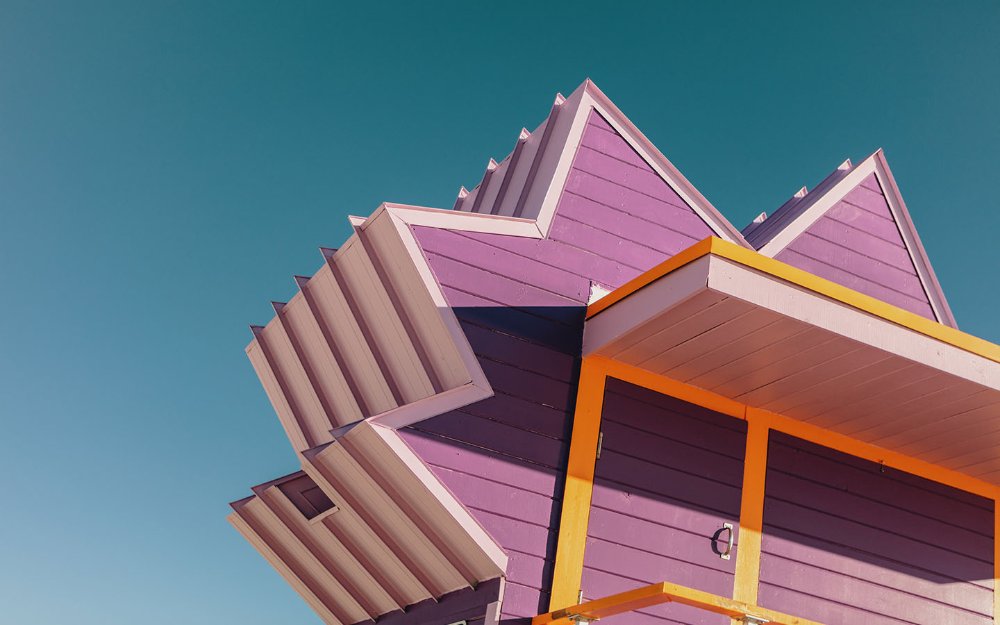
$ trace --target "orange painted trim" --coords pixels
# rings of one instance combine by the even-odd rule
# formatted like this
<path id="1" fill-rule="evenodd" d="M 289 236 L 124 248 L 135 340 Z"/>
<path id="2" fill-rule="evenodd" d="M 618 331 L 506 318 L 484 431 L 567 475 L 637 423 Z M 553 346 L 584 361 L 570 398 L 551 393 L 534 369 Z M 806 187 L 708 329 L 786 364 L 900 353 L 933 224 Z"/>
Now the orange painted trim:
<path id="1" fill-rule="evenodd" d="M 739 418 L 758 419 L 766 418 L 771 429 L 789 434 L 860 458 L 883 463 L 887 466 L 988 498 L 992 499 L 1000 495 L 1000 487 L 976 478 L 840 434 L 775 413 L 751 407 L 710 391 L 602 357 L 593 357 L 589 360 L 601 361 L 610 376 L 725 414 Z"/>
<path id="2" fill-rule="evenodd" d="M 578 603 L 578 596 L 581 584 L 592 494 L 596 459 L 605 389 L 606 375 L 599 363 L 585 357 L 582 362 L 572 429 L 568 465 L 561 514 L 549 609 L 554 610 Z"/>
<path id="3" fill-rule="evenodd" d="M 848 305 L 903 327 L 996 362 L 1000 362 L 1000 346 L 978 337 L 966 333 L 876 299 L 759 253 L 714 237 L 710 237 L 692 246 L 644 273 L 588 306 L 587 319 L 594 316 L 656 280 L 705 255 L 712 254 L 809 290 L 823 296 Z"/>
<path id="4" fill-rule="evenodd" d="M 532 620 L 532 625 L 568 625 L 575 618 L 595 620 L 665 603 L 678 603 L 716 614 L 727 616 L 733 619 L 743 619 L 749 616 L 757 617 L 766 622 L 778 625 L 820 625 L 818 623 L 702 591 L 666 582 L 661 582 L 536 616 Z"/>
<path id="5" fill-rule="evenodd" d="M 709 237 L 685 249 L 622 285 L 588 306 L 586 315 L 588 319 L 628 296 L 658 279 L 710 253 L 714 253 L 717 242 L 724 241 L 715 237 Z"/>
<path id="6" fill-rule="evenodd" d="M 976 478 L 774 413 L 751 407 L 713 392 L 600 356 L 583 359 L 571 441 L 568 471 L 561 516 L 549 610 L 556 611 L 576 604 L 582 577 L 601 417 L 607 376 L 612 377 L 727 415 L 748 420 L 747 450 L 741 506 L 740 541 L 738 546 L 733 601 L 754 605 L 758 588 L 768 436 L 769 431 L 779 431 L 859 458 L 882 463 L 889 467 L 994 500 L 995 514 L 994 566 L 996 582 L 1000 588 L 1000 539 L 1000 487 Z M 553 621 L 551 614 L 537 616 L 534 625 L 539 625 Z M 1000 624 L 1000 593 L 995 593 L 994 610 Z M 809 623 L 803 620 L 781 621 L 771 620 L 777 623 Z M 560 625 L 567 621 L 563 616 Z"/>
<path id="7" fill-rule="evenodd" d="M 770 418 L 765 414 L 752 413 L 753 408 L 747 410 L 748 429 L 746 444 L 739 524 L 739 540 L 737 549 L 733 596 L 735 600 L 756 605 L 758 595 L 762 538 L 763 512 Z"/>
<path id="8" fill-rule="evenodd" d="M 994 595 L 994 604 L 993 619 L 994 623 L 1000 623 L 1000 497 L 994 499 Z"/>
<path id="9" fill-rule="evenodd" d="M 607 376 L 628 382 L 644 388 L 707 408 L 717 412 L 741 419 L 745 418 L 746 406 L 739 402 L 709 391 L 660 375 L 652 373 L 647 370 L 602 356 L 592 356 L 587 359 L 599 364 Z"/>

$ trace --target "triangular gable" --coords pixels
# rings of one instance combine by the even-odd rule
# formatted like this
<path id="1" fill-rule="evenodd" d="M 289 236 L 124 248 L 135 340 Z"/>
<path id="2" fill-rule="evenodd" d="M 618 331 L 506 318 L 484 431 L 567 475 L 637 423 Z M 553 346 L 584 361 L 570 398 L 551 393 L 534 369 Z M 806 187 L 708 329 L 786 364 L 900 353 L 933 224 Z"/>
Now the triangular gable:
<path id="1" fill-rule="evenodd" d="M 687 208 L 708 226 L 711 234 L 747 247 L 741 233 L 708 201 L 592 82 L 587 80 L 567 98 L 557 97 L 546 120 L 532 132 L 522 130 L 511 153 L 498 164 L 491 158 L 482 180 L 472 191 L 461 190 L 454 209 L 462 211 L 535 219 L 542 234 L 548 234 L 566 186 L 582 150 L 604 151 L 604 156 L 620 160 L 619 167 L 630 165 L 641 173 L 624 168 L 620 174 L 631 178 L 644 177 L 648 188 Z M 610 174 L 615 163 L 610 161 L 602 169 Z M 612 133 L 613 137 L 603 136 L 593 128 Z M 601 159 L 590 156 L 591 161 Z"/>
<path id="2" fill-rule="evenodd" d="M 955 321 L 881 150 L 854 167 L 847 161 L 811 192 L 797 194 L 770 217 L 756 222 L 744 230 L 747 240 L 764 254 L 904 309 L 955 327 Z"/>

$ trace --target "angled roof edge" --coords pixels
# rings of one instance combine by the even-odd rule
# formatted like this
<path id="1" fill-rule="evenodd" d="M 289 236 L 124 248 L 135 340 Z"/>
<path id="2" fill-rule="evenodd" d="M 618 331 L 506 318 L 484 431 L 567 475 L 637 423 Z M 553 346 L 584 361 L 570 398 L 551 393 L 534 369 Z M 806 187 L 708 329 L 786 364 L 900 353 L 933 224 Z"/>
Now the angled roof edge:
<path id="1" fill-rule="evenodd" d="M 588 305 L 587 322 L 612 306 L 666 276 L 706 256 L 717 256 L 821 296 L 835 303 L 844 305 L 977 356 L 1000 363 L 1000 346 L 980 337 L 962 331 L 952 326 L 935 321 L 808 272 L 753 250 L 748 250 L 714 237 L 710 237 L 693 245 L 621 286 L 602 298 Z"/>
<path id="2" fill-rule="evenodd" d="M 747 231 L 747 238 L 755 243 L 760 253 L 770 257 L 775 257 L 818 220 L 832 207 L 869 175 L 874 174 L 882 190 L 915 268 L 922 287 L 938 321 L 953 328 L 958 326 L 886 160 L 881 148 L 856 165 L 851 166 L 849 159 L 803 198 L 793 198 L 761 224 Z M 775 226 L 765 230 L 770 220 L 775 220 Z"/>
<path id="3" fill-rule="evenodd" d="M 688 180 L 646 136 L 611 100 L 592 80 L 588 79 L 576 90 L 583 92 L 589 102 L 641 156 L 717 234 L 721 239 L 746 247 L 750 247 L 739 230 Z"/>
<path id="4" fill-rule="evenodd" d="M 588 78 L 567 97 L 557 95 L 547 118 L 532 132 L 522 129 L 512 152 L 499 163 L 490 159 L 480 183 L 470 191 L 462 187 L 454 206 L 456 212 L 502 215 L 532 218 L 543 235 L 547 234 L 553 220 L 575 156 L 584 134 L 591 110 L 596 111 L 720 238 L 749 247 L 742 235 L 677 169 L 604 93 Z"/>
<path id="5" fill-rule="evenodd" d="M 253 496 L 233 502 L 229 521 L 249 540 L 327 623 L 345 625 L 366 621 L 494 579 L 503 579 L 509 559 L 502 549 L 408 447 L 395 431 L 366 421 L 340 429 L 335 441 L 307 451 L 302 457 L 303 470 L 253 487 Z M 321 515 L 309 516 L 283 492 L 282 483 L 307 477 L 334 505 Z"/>

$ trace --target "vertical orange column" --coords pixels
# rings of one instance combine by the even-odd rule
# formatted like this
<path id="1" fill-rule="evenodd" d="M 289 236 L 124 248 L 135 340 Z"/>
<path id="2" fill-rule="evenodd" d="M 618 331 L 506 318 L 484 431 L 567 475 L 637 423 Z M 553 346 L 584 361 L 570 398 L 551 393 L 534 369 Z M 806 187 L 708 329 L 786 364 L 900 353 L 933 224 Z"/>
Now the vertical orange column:
<path id="1" fill-rule="evenodd" d="M 733 599 L 752 605 L 757 602 L 761 548 L 764 496 L 770 418 L 767 413 L 748 407 L 746 415 L 748 426 L 741 504 L 739 537 L 734 584 Z"/>
<path id="2" fill-rule="evenodd" d="M 994 496 L 994 600 L 993 623 L 1000 623 L 1000 492 Z"/>
<path id="3" fill-rule="evenodd" d="M 592 493 L 596 458 L 605 390 L 606 373 L 600 361 L 584 358 L 581 369 L 570 444 L 570 451 L 562 507 L 549 610 L 553 611 L 576 604 L 581 583 Z"/>

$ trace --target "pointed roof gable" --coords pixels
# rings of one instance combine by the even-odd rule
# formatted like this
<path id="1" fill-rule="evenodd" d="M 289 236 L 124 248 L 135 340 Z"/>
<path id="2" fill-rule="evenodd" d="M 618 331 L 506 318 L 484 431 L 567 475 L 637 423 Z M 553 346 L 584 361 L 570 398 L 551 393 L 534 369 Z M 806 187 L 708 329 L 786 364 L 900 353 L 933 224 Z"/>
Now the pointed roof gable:
<path id="1" fill-rule="evenodd" d="M 558 94 L 546 120 L 532 132 L 522 129 L 512 152 L 498 164 L 491 158 L 481 182 L 471 191 L 461 190 L 454 209 L 462 211 L 535 219 L 542 234 L 548 233 L 574 162 L 582 145 L 586 147 L 587 131 L 595 126 L 595 116 L 609 130 L 617 136 L 611 156 L 647 170 L 654 176 L 720 238 L 747 246 L 741 234 L 670 162 L 589 78 L 567 98 Z"/>
<path id="2" fill-rule="evenodd" d="M 800 191 L 770 216 L 749 225 L 743 232 L 748 242 L 762 253 L 858 291 L 956 328 L 955 320 L 881 150 L 855 166 L 847 160 L 810 192 Z"/>

